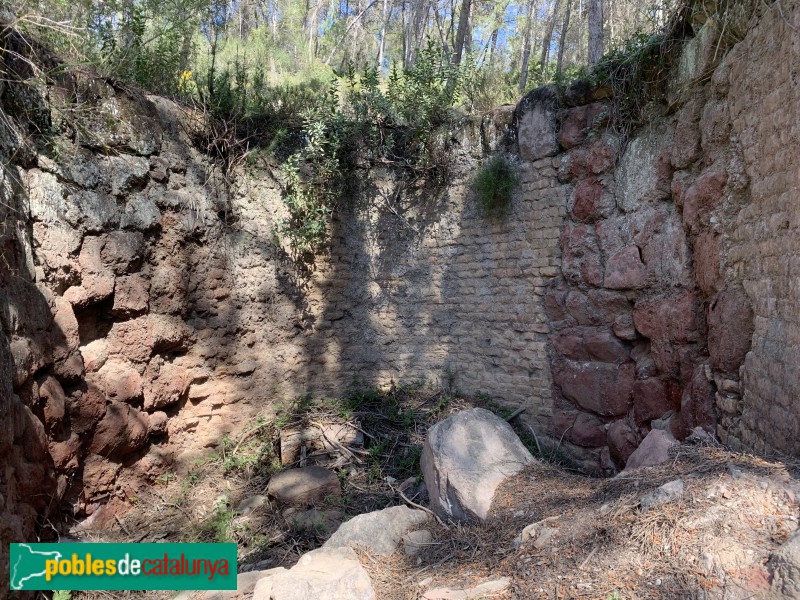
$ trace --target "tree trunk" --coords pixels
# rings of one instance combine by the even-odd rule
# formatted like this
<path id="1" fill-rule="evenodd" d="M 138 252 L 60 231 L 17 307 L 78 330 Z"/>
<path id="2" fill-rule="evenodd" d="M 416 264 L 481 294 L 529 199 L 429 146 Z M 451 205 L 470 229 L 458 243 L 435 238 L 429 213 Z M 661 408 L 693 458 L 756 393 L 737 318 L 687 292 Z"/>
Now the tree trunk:
<path id="1" fill-rule="evenodd" d="M 555 0 L 552 15 L 547 27 L 543 41 L 540 59 L 540 65 L 539 76 L 542 78 L 549 55 L 549 50 L 556 21 L 560 5 L 560 0 Z"/>
<path id="2" fill-rule="evenodd" d="M 386 31 L 389 18 L 388 4 L 388 0 L 383 0 L 383 5 L 382 24 L 380 34 L 380 40 L 377 63 L 377 67 L 379 71 L 383 71 L 383 66 L 385 51 L 385 47 Z"/>
<path id="3" fill-rule="evenodd" d="M 567 0 L 567 3 L 563 23 L 559 40 L 559 48 L 556 72 L 558 77 L 560 77 L 562 72 L 563 58 L 567 40 L 571 11 L 572 0 Z"/>
<path id="4" fill-rule="evenodd" d="M 463 0 L 459 17 L 459 23 L 456 35 L 454 52 L 453 64 L 457 66 L 460 65 L 467 37 L 469 28 L 470 14 L 472 0 Z"/>
<path id="5" fill-rule="evenodd" d="M 520 68 L 519 92 L 523 93 L 527 85 L 528 72 L 531 49 L 531 35 L 532 25 L 536 8 L 536 0 L 529 0 L 527 16 L 524 34 L 524 42 Z"/>
<path id="6" fill-rule="evenodd" d="M 588 23 L 588 64 L 593 65 L 597 63 L 603 55 L 604 49 L 603 12 L 602 0 L 589 0 Z"/>

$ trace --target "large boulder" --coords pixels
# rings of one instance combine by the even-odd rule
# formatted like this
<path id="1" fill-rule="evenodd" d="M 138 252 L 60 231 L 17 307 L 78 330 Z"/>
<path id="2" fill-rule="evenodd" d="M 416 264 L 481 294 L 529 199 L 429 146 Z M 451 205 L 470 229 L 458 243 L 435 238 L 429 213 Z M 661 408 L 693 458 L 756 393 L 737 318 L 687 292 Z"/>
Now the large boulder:
<path id="1" fill-rule="evenodd" d="M 771 591 L 776 598 L 783 598 L 796 600 L 800 599 L 800 530 L 798 530 L 771 556 L 768 567 L 772 577 Z"/>
<path id="2" fill-rule="evenodd" d="M 420 510 L 415 510 L 405 506 L 395 506 L 381 510 L 359 515 L 342 524 L 338 529 L 323 546 L 328 548 L 361 546 L 369 549 L 371 554 L 388 555 L 393 553 L 406 532 L 415 527 L 426 523 L 429 518 L 428 514 Z"/>
<path id="3" fill-rule="evenodd" d="M 525 466 L 534 462 L 534 458 L 518 438 L 508 423 L 485 409 L 475 408 L 455 414 L 431 427 L 426 438 L 421 459 L 421 466 L 433 510 L 441 517 L 464 521 L 486 519 L 496 489 L 503 480 L 521 471 Z"/>
<path id="4" fill-rule="evenodd" d="M 253 594 L 253 600 L 304 600 L 315 598 L 330 600 L 375 600 L 376 597 L 366 570 L 361 566 L 354 551 L 350 548 L 320 548 L 304 555 L 291 570 L 276 573 L 262 579 L 256 584 Z"/>

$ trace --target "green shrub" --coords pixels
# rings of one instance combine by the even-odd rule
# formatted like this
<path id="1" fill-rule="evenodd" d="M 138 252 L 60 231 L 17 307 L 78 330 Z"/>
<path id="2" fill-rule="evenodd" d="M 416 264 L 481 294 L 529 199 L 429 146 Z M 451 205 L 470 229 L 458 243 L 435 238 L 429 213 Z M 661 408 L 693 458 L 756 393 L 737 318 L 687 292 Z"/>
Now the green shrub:
<path id="1" fill-rule="evenodd" d="M 487 215 L 498 215 L 505 214 L 510 208 L 513 192 L 519 183 L 519 176 L 515 167 L 507 158 L 501 155 L 497 155 L 481 168 L 473 183 L 473 191 Z"/>

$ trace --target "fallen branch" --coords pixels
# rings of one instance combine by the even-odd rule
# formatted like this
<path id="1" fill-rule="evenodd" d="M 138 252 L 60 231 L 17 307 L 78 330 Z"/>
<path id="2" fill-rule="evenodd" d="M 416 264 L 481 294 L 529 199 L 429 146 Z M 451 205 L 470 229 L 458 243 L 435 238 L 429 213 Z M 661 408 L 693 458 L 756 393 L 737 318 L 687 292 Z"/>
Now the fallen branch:
<path id="1" fill-rule="evenodd" d="M 429 514 L 435 518 L 441 526 L 450 531 L 450 527 L 440 518 L 434 512 L 427 508 L 410 500 L 403 492 L 398 489 L 396 491 L 404 501 L 408 504 L 413 507 L 421 510 Z"/>

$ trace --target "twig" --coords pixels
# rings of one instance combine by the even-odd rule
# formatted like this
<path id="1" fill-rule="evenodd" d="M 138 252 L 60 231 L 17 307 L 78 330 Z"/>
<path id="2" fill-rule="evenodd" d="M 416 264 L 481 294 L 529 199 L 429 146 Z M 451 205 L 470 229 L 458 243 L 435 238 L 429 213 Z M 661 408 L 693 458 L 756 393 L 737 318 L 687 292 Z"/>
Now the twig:
<path id="1" fill-rule="evenodd" d="M 363 461 L 359 458 L 352 452 L 336 440 L 329 437 L 326 433 L 322 425 L 314 421 L 309 421 L 310 424 L 318 428 L 322 434 L 322 435 L 333 447 L 337 449 L 352 460 L 359 464 L 363 464 Z"/>
<path id="2" fill-rule="evenodd" d="M 514 419 L 521 414 L 527 409 L 524 406 L 517 409 L 509 416 L 505 419 L 508 423 Z"/>
<path id="3" fill-rule="evenodd" d="M 595 554 L 599 546 L 595 546 L 591 551 L 584 561 L 579 565 L 578 570 L 582 570 L 585 568 L 587 564 Z"/>
<path id="4" fill-rule="evenodd" d="M 411 506 L 419 509 L 433 516 L 438 522 L 442 526 L 446 529 L 450 531 L 450 527 L 437 515 L 434 512 L 427 508 L 410 500 L 403 492 L 398 489 L 396 491 L 405 502 Z"/>
<path id="5" fill-rule="evenodd" d="M 540 456 L 543 456 L 543 454 L 536 434 L 534 429 L 530 425 L 526 425 L 532 434 L 538 450 Z M 562 438 L 563 440 L 563 435 Z M 559 444 L 560 446 L 560 441 Z"/>
<path id="6" fill-rule="evenodd" d="M 452 552 L 446 556 L 442 559 L 433 564 L 425 566 L 414 573 L 405 579 L 404 582 L 408 582 L 415 578 L 429 569 L 436 568 L 455 557 L 456 552 Z"/>

